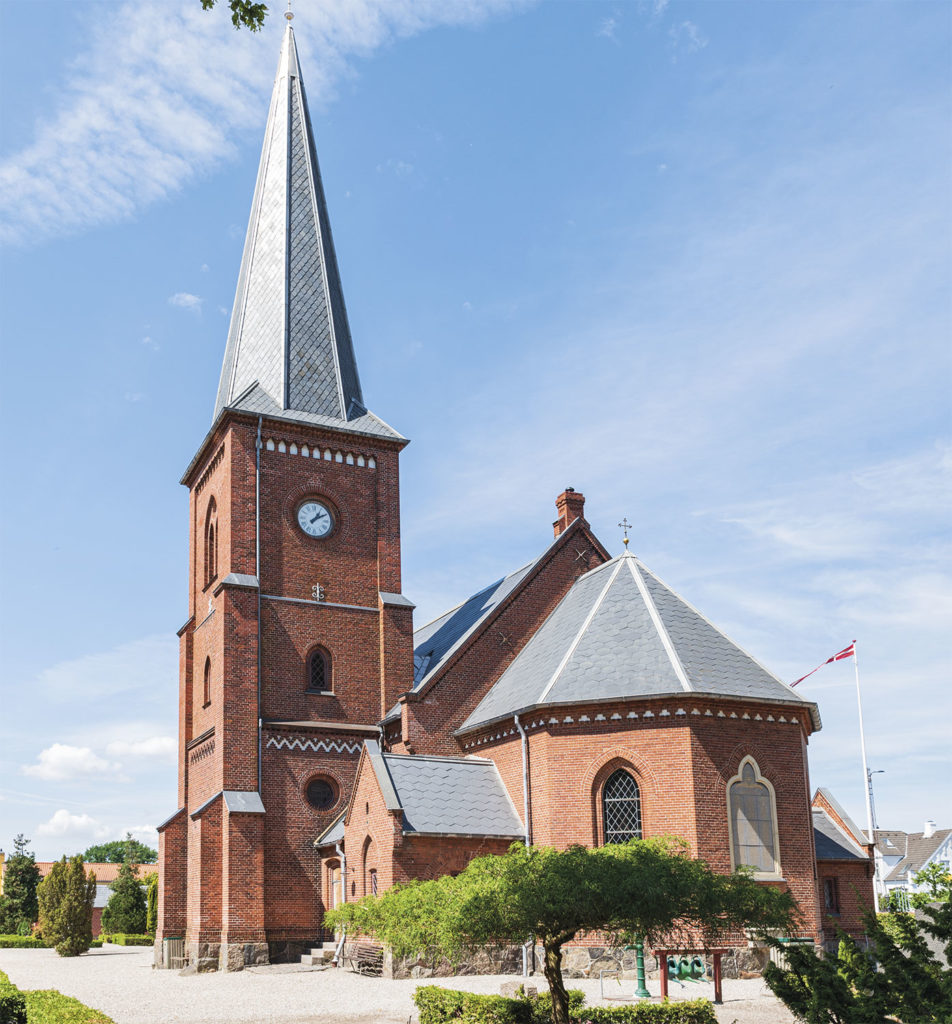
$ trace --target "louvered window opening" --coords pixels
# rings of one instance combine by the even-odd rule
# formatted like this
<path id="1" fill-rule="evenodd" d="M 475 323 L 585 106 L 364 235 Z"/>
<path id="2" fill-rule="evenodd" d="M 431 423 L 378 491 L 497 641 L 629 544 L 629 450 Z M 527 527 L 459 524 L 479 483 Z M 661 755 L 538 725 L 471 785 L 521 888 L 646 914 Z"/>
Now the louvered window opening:
<path id="1" fill-rule="evenodd" d="M 606 844 L 624 843 L 633 838 L 642 838 L 642 831 L 640 793 L 638 786 L 632 775 L 623 769 L 619 769 L 611 775 L 605 785 L 603 792 L 604 832 Z"/>

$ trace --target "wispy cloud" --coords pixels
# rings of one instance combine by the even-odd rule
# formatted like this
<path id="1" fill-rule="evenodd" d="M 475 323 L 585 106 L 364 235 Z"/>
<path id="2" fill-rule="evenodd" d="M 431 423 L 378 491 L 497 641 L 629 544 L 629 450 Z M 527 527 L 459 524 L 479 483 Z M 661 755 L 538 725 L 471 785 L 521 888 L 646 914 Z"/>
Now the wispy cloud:
<path id="1" fill-rule="evenodd" d="M 85 840 L 96 839 L 106 839 L 113 830 L 88 814 L 74 814 L 64 809 L 60 809 L 55 812 L 49 820 L 36 826 L 36 832 L 39 837 L 52 838 L 64 843 L 81 843 Z"/>
<path id="2" fill-rule="evenodd" d="M 137 211 L 170 195 L 195 178 L 234 158 L 252 130 L 260 127 L 277 57 L 277 36 L 284 22 L 273 12 L 264 33 L 234 32 L 222 3 L 212 12 L 204 12 L 196 2 L 124 2 L 103 19 L 91 19 L 89 46 L 66 72 L 58 93 L 58 108 L 40 120 L 32 143 L 0 163 L 0 240 L 8 244 L 28 242 L 129 218 Z M 507 14 L 525 5 L 517 0 L 458 0 L 451 4 L 427 0 L 419 3 L 361 0 L 344 4 L 302 4 L 298 45 L 314 72 L 307 78 L 310 96 L 327 101 L 353 56 L 363 56 L 397 38 L 410 36 L 439 25 L 474 25 L 489 17 Z"/>
<path id="3" fill-rule="evenodd" d="M 89 748 L 57 743 L 41 751 L 36 764 L 23 766 L 22 773 L 47 781 L 60 781 L 101 776 L 112 776 L 120 766 L 110 763 L 97 755 Z"/>
<path id="4" fill-rule="evenodd" d="M 676 55 L 693 53 L 707 46 L 708 40 L 696 23 L 689 20 L 684 20 L 672 26 L 669 30 L 669 38 L 672 49 Z"/>
<path id="5" fill-rule="evenodd" d="M 182 308 L 195 313 L 200 313 L 202 308 L 203 298 L 187 292 L 178 292 L 169 297 L 168 302 L 172 305 Z"/>
<path id="6" fill-rule="evenodd" d="M 156 759 L 172 763 L 176 761 L 177 741 L 171 736 L 154 736 L 140 740 L 117 740 L 108 744 L 106 748 L 108 754 L 113 757 L 139 759 Z"/>

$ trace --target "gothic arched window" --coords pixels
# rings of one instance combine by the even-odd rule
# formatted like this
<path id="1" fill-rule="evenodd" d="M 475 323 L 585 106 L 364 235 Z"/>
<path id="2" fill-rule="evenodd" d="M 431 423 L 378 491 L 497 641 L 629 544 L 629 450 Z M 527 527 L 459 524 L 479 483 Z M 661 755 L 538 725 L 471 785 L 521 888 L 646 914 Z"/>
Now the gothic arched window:
<path id="1" fill-rule="evenodd" d="M 620 768 L 611 774 L 604 786 L 602 797 L 604 824 L 604 844 L 624 843 L 633 838 L 642 838 L 642 830 L 640 792 L 636 780 L 628 771 Z"/>
<path id="2" fill-rule="evenodd" d="M 307 662 L 307 690 L 314 692 L 327 692 L 332 691 L 332 666 L 330 654 L 325 648 L 318 646 L 310 652 Z"/>
<path id="3" fill-rule="evenodd" d="M 218 575 L 218 555 L 217 542 L 218 538 L 217 523 L 217 507 L 214 497 L 209 502 L 206 517 L 205 532 L 204 561 L 205 577 L 204 586 L 207 587 Z"/>
<path id="4" fill-rule="evenodd" d="M 203 688 L 203 706 L 208 706 L 211 702 L 211 664 L 210 657 L 207 657 L 204 665 Z"/>
<path id="5" fill-rule="evenodd" d="M 728 784 L 728 807 L 733 867 L 747 866 L 753 868 L 756 875 L 779 875 L 779 866 L 775 796 L 772 785 L 761 776 L 757 763 L 750 757 L 745 757 L 741 763 L 738 773 Z"/>

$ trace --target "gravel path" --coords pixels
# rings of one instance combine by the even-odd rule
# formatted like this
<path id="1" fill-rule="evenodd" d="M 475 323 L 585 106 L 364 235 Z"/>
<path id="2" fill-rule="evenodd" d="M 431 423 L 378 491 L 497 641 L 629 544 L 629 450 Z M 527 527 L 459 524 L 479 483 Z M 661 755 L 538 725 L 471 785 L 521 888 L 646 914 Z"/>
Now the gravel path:
<path id="1" fill-rule="evenodd" d="M 411 996 L 421 981 L 391 981 L 362 977 L 343 970 L 303 970 L 293 966 L 264 967 L 231 974 L 217 973 L 180 977 L 177 972 L 152 970 L 152 950 L 108 946 L 74 959 L 61 958 L 52 950 L 0 949 L 0 968 L 22 989 L 54 988 L 106 1013 L 119 1024 L 318 1024 L 404 1024 L 417 1018 Z M 776 1001 L 760 980 L 724 982 L 724 1006 L 716 1008 L 720 1024 L 792 1024 L 794 1017 Z M 436 981 L 444 986 L 484 993 L 498 993 L 501 981 L 512 979 L 496 976 L 470 976 Z M 711 984 L 672 986 L 672 998 L 714 997 Z M 585 989 L 589 1005 L 613 1005 L 599 999 L 599 981 L 570 981 L 569 986 Z M 532 978 L 528 982 L 544 990 L 544 979 Z M 658 993 L 658 982 L 649 982 L 649 990 Z M 623 992 L 631 993 L 633 983 L 625 982 Z"/>

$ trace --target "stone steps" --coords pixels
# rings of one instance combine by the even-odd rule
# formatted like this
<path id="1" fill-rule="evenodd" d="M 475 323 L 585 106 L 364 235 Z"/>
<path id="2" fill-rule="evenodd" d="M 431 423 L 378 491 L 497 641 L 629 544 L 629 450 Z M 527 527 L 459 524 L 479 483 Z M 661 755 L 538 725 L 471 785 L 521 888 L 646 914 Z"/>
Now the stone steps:
<path id="1" fill-rule="evenodd" d="M 333 959 L 336 948 L 336 942 L 322 942 L 319 946 L 311 948 L 309 952 L 301 956 L 301 964 L 307 966 L 316 966 L 329 965 Z"/>

